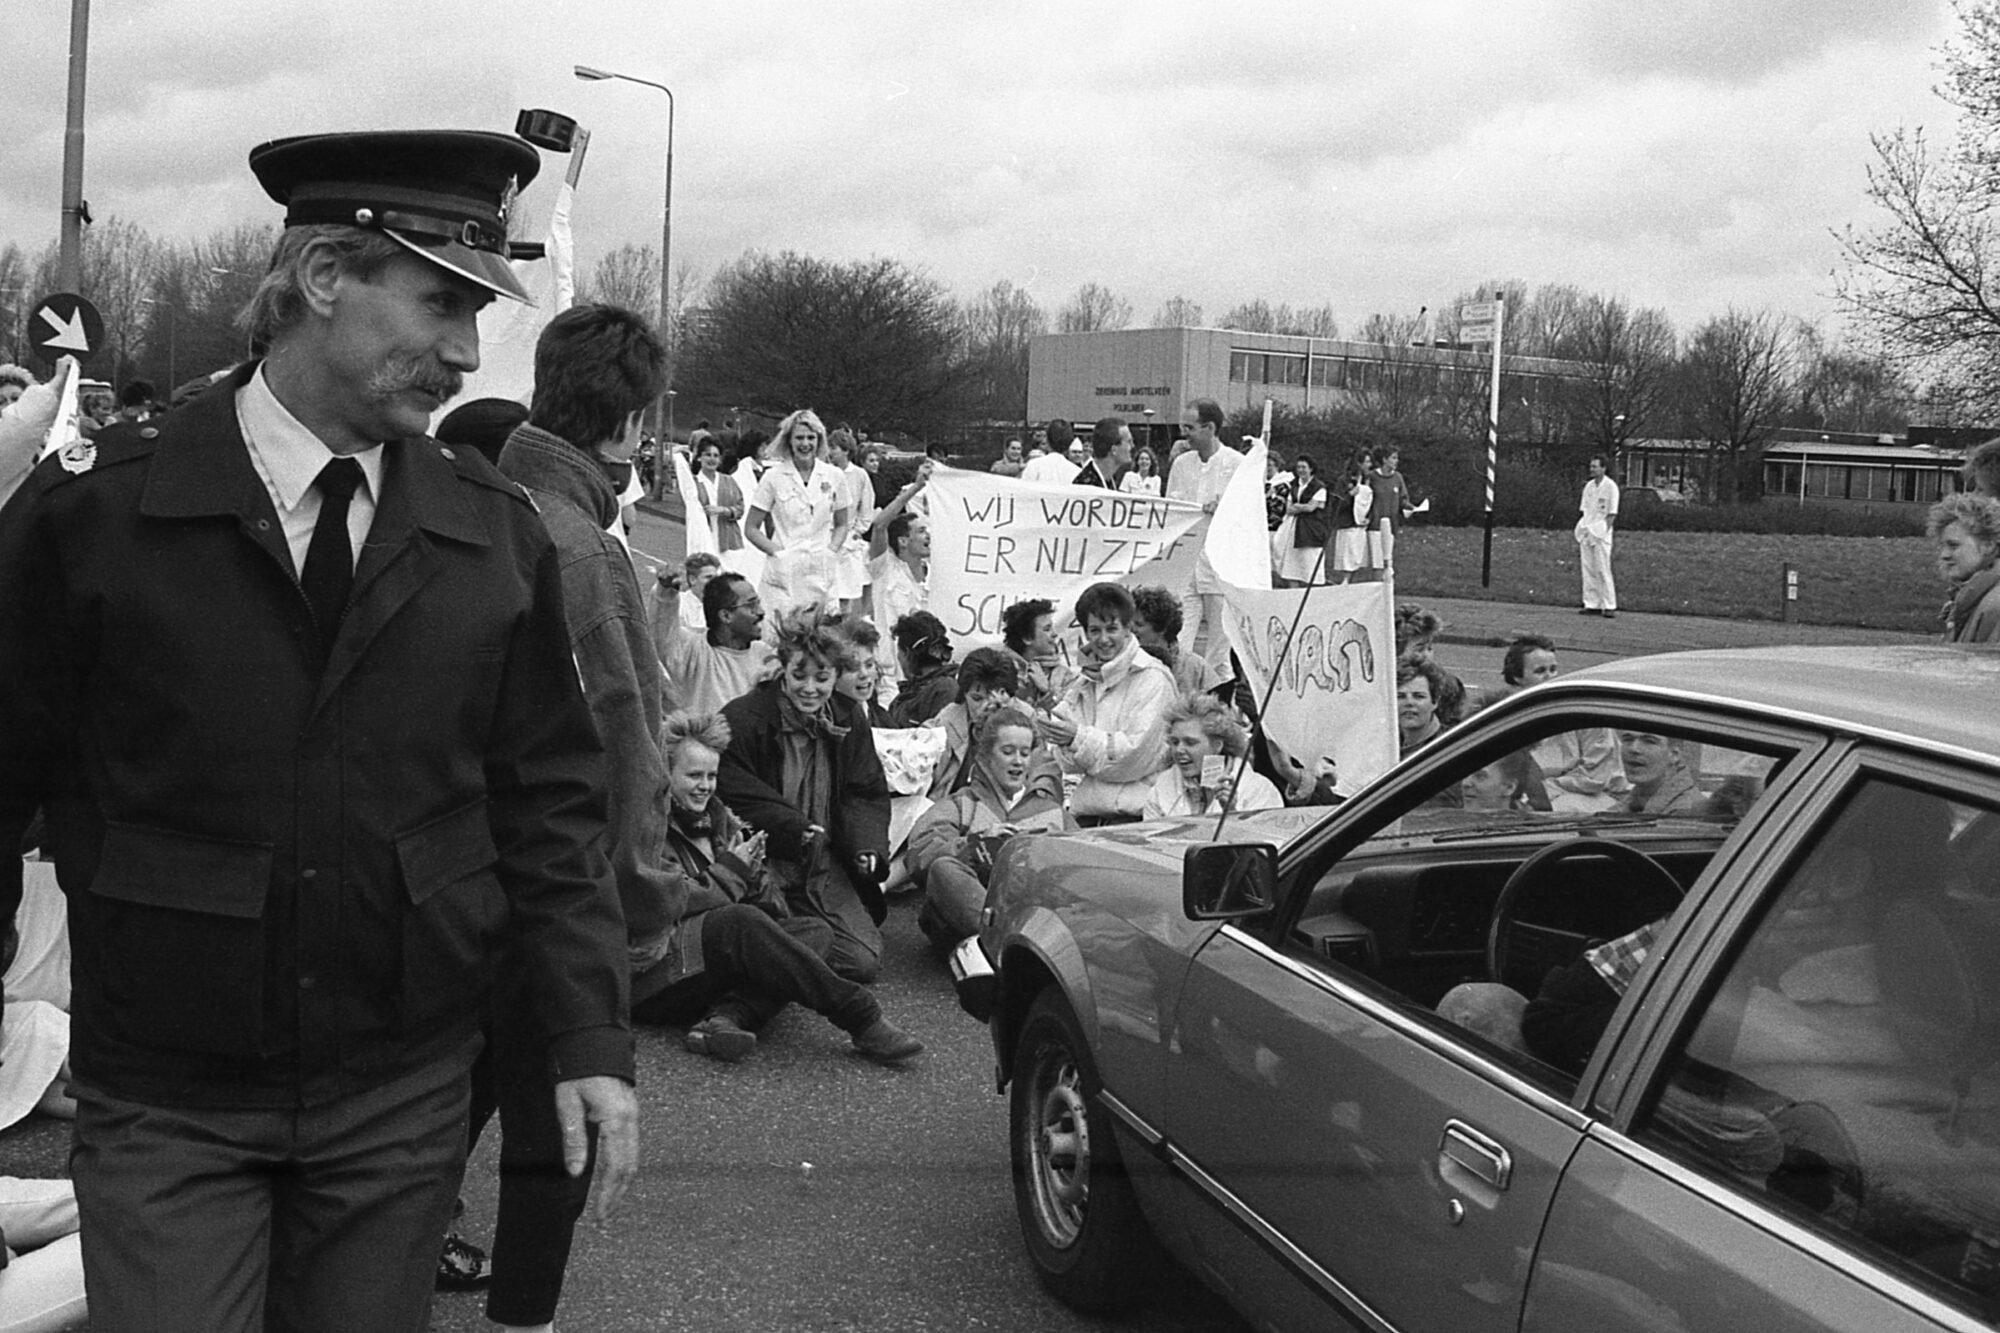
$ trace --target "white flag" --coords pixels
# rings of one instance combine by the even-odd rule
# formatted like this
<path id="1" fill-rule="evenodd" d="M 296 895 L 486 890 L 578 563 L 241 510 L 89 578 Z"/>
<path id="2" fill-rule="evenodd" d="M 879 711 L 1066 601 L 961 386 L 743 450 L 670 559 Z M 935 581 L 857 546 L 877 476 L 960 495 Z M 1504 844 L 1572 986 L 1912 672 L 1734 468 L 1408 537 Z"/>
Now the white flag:
<path id="1" fill-rule="evenodd" d="M 1217 504 L 1207 532 L 1205 553 L 1213 571 L 1223 582 L 1245 588 L 1262 589 L 1271 587 L 1271 569 L 1268 533 L 1265 524 L 1264 486 L 1267 452 L 1265 442 L 1257 441 L 1231 476 Z"/>

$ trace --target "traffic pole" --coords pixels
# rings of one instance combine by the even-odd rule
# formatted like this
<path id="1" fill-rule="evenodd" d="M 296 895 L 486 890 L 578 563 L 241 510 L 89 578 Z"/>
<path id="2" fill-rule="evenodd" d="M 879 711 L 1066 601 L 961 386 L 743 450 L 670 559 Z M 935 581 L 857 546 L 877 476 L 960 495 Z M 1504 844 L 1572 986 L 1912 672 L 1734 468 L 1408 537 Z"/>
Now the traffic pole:
<path id="1" fill-rule="evenodd" d="M 1504 328 L 1504 294 L 1496 290 L 1493 304 L 1494 330 L 1489 402 L 1489 424 L 1485 479 L 1483 555 L 1482 562 L 1482 588 L 1491 588 L 1492 550 L 1501 381 L 1501 344 Z"/>

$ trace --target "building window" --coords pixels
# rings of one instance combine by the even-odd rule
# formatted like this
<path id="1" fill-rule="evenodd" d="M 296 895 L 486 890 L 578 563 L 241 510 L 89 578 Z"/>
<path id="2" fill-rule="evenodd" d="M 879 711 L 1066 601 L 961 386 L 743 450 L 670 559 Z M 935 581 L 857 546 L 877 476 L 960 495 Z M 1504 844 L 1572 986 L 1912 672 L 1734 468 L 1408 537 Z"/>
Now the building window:
<path id="1" fill-rule="evenodd" d="M 1229 378 L 1231 382 L 1243 383 L 1248 381 L 1250 355 L 1246 352 L 1236 351 L 1231 353 L 1229 373 Z"/>

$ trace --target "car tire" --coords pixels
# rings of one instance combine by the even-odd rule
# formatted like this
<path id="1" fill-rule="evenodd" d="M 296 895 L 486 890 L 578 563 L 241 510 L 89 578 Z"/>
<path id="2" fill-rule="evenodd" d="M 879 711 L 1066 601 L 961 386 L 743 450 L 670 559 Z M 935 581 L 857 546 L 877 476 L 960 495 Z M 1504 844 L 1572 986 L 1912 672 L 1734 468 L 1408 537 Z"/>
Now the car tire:
<path id="1" fill-rule="evenodd" d="M 1067 1305 L 1087 1312 L 1108 1313 L 1126 1307 L 1150 1284 L 1162 1253 L 1142 1213 L 1113 1135 L 1112 1119 L 1097 1100 L 1102 1087 L 1079 1024 L 1054 986 L 1042 990 L 1029 1007 L 1014 1054 L 1010 1095 L 1010 1135 L 1016 1207 L 1029 1256 L 1043 1285 Z"/>

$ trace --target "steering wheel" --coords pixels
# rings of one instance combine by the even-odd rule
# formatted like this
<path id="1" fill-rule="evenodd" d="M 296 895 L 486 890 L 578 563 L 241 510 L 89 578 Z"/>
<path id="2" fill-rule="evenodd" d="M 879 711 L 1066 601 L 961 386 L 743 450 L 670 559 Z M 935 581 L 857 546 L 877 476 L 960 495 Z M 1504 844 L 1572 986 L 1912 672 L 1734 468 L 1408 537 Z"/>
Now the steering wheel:
<path id="1" fill-rule="evenodd" d="M 1487 974 L 1532 998 L 1549 970 L 1573 961 L 1592 944 L 1617 937 L 1671 913 L 1684 895 L 1681 885 L 1656 859 L 1626 844 L 1599 837 L 1585 836 L 1547 845 L 1530 856 L 1508 877 L 1494 906 L 1487 942 Z M 1594 858 L 1611 861 L 1614 872 L 1583 892 L 1551 893 L 1561 883 L 1551 872 L 1567 863 Z"/>

